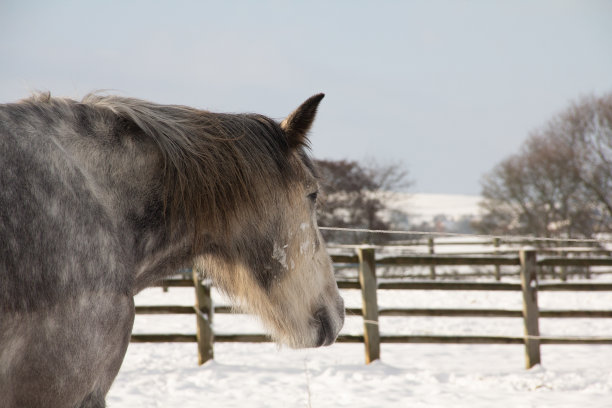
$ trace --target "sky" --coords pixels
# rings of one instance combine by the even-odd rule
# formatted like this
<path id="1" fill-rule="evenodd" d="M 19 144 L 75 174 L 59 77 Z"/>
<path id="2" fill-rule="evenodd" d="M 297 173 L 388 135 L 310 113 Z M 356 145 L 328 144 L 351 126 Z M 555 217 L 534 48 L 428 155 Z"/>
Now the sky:
<path id="1" fill-rule="evenodd" d="M 612 92 L 612 1 L 583 0 L 447 1 L 145 1 L 53 1 L 1 0 L 0 5 L 0 103 L 16 101 L 38 90 L 79 99 L 90 91 L 102 90 L 161 103 L 181 104 L 219 112 L 257 112 L 281 120 L 309 96 L 319 92 L 326 93 L 311 133 L 313 156 L 323 159 L 373 160 L 404 166 L 413 181 L 411 192 L 479 195 L 483 175 L 518 149 L 528 135 L 582 96 Z"/>

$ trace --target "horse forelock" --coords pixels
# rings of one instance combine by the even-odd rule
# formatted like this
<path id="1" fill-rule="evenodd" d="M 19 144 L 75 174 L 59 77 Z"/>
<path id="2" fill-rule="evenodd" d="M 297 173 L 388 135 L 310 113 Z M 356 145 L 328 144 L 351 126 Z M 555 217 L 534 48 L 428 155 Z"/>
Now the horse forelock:
<path id="1" fill-rule="evenodd" d="M 184 217 L 187 226 L 192 228 L 197 240 L 198 233 L 203 231 L 220 233 L 230 230 L 230 226 L 248 214 L 252 216 L 265 209 L 262 200 L 271 190 L 281 187 L 295 176 L 289 158 L 289 146 L 286 135 L 277 123 L 265 116 L 252 114 L 219 114 L 178 105 L 160 105 L 137 99 L 91 94 L 83 98 L 83 103 L 101 109 L 107 109 L 138 127 L 144 134 L 155 142 L 163 158 L 163 204 L 171 224 L 177 217 Z"/>

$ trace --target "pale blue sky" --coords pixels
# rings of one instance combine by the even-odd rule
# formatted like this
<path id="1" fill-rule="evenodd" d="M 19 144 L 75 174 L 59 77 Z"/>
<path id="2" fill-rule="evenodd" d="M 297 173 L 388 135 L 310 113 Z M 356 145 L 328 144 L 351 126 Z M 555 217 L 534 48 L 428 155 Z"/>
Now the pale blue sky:
<path id="1" fill-rule="evenodd" d="M 529 133 L 583 94 L 612 92 L 612 1 L 581 0 L 577 1 L 300 1 L 51 1 L 1 0 L 0 5 L 0 102 L 14 101 L 34 90 L 50 90 L 53 94 L 78 98 L 95 89 L 111 89 L 119 93 L 163 103 L 178 103 L 218 111 L 257 112 L 281 119 L 312 93 L 326 92 L 312 135 L 314 155 L 321 158 L 377 159 L 382 162 L 402 160 L 415 182 L 412 192 L 479 194 L 481 176 L 518 148 Z"/>

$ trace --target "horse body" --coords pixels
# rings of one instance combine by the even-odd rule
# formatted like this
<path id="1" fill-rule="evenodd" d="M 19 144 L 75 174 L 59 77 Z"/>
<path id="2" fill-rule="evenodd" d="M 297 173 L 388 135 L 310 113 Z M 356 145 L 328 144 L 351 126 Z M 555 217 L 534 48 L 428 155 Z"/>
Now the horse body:
<path id="1" fill-rule="evenodd" d="M 196 263 L 240 305 L 261 317 L 276 340 L 294 347 L 309 347 L 332 343 L 343 322 L 343 307 L 314 218 L 312 196 L 316 191 L 316 179 L 302 145 L 321 97 L 309 100 L 281 125 L 261 116 L 213 114 L 185 107 L 165 106 L 125 98 L 90 96 L 79 102 L 42 96 L 0 107 L 0 327 L 0 407 L 36 406 L 57 407 L 100 407 L 118 371 L 128 345 L 134 316 L 133 295 L 157 280 Z"/>
<path id="2" fill-rule="evenodd" d="M 112 199 L 110 174 L 103 180 L 95 163 L 109 158 L 112 148 L 100 149 L 109 135 L 93 134 L 74 143 L 80 130 L 70 128 L 69 120 L 63 118 L 71 112 L 69 104 L 43 105 L 39 111 L 24 117 L 22 105 L 4 106 L 0 112 L 1 140 L 0 239 L 2 243 L 0 284 L 2 313 L 0 317 L 0 392 L 3 397 L 0 406 L 77 406 L 85 399 L 94 401 L 104 397 L 119 368 L 128 343 L 133 319 L 132 287 L 134 282 L 133 269 L 137 262 L 133 244 L 137 233 Z M 22 131 L 26 122 L 31 128 Z"/>

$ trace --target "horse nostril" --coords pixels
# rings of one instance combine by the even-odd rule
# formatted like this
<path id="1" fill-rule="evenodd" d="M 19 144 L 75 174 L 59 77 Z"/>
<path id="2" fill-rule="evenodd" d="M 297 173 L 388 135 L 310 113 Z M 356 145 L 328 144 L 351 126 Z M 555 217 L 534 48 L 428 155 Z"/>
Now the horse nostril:
<path id="1" fill-rule="evenodd" d="M 335 334 L 332 327 L 332 321 L 326 308 L 322 306 L 315 314 L 315 318 L 318 324 L 318 337 L 316 342 L 315 347 L 325 346 L 329 345 L 333 343 L 335 339 Z"/>

